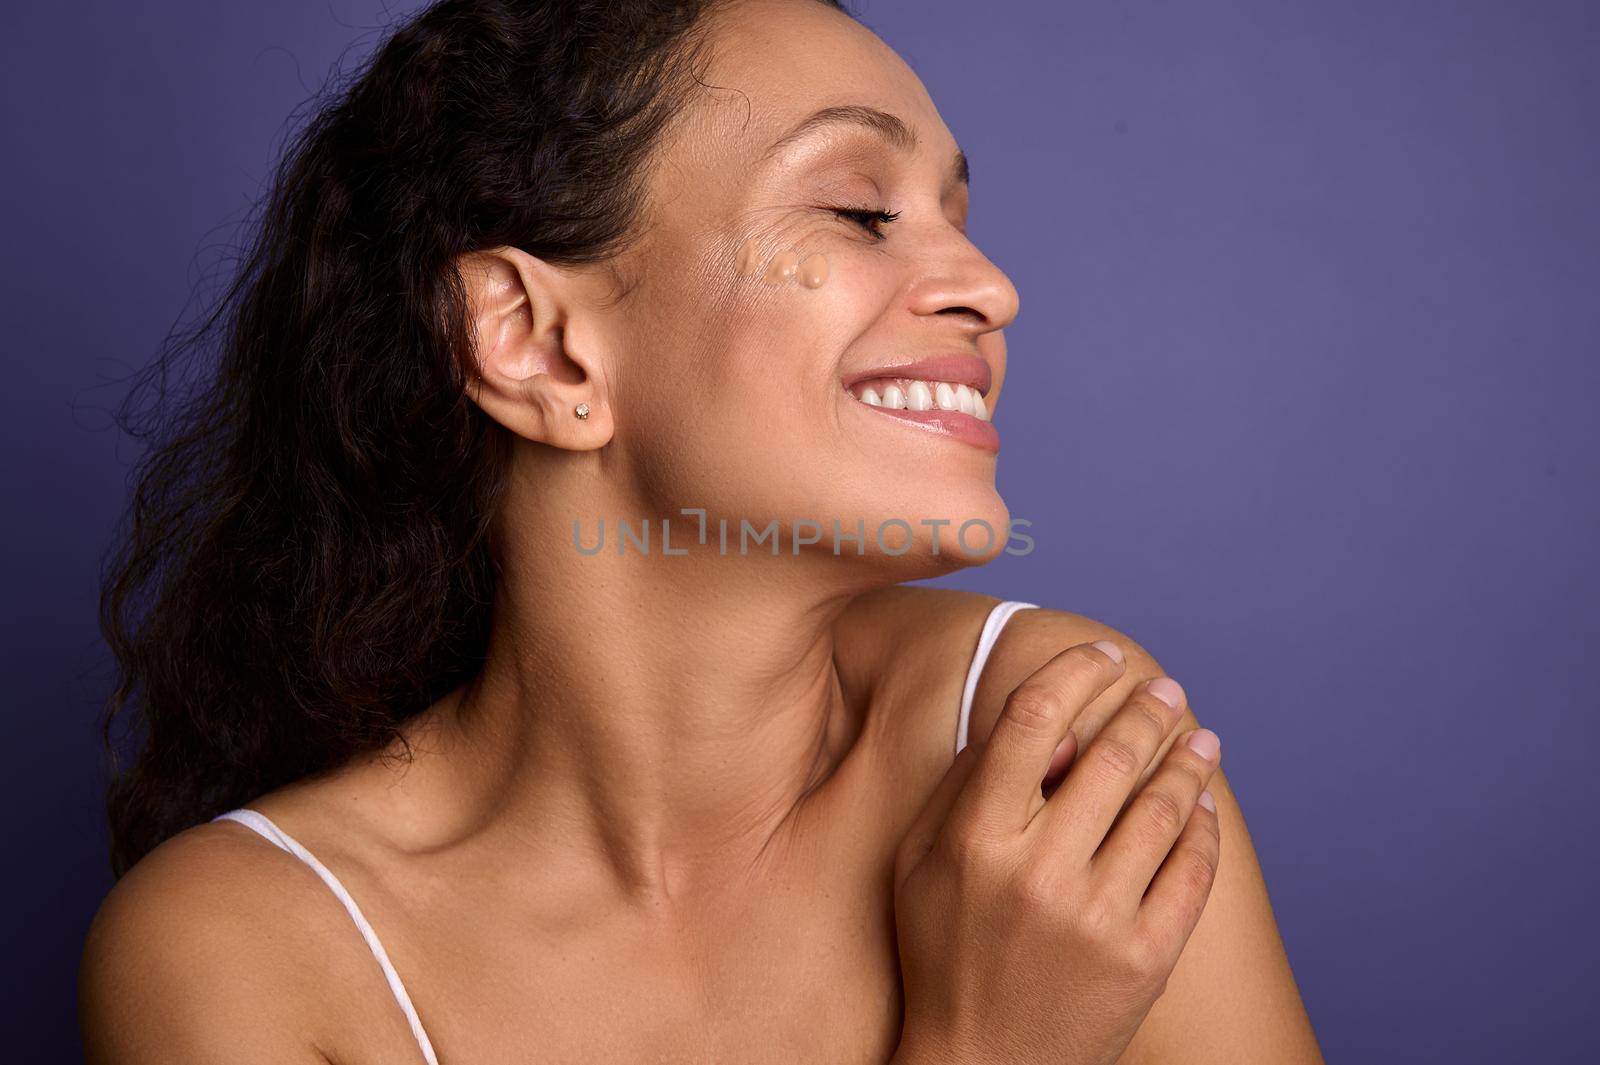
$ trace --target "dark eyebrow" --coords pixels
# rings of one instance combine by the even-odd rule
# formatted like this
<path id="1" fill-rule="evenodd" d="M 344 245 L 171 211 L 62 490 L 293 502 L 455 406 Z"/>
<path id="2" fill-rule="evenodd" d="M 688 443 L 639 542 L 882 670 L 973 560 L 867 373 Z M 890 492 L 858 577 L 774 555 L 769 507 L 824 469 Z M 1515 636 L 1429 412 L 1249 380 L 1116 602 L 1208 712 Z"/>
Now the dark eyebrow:
<path id="1" fill-rule="evenodd" d="M 915 132 L 898 117 L 890 113 L 866 105 L 841 105 L 822 108 L 801 120 L 776 140 L 763 155 L 763 159 L 770 158 L 786 147 L 827 126 L 842 124 L 859 126 L 874 132 L 897 150 L 908 153 L 915 151 L 918 141 Z M 970 184 L 970 166 L 965 153 L 958 149 L 954 156 L 950 171 L 953 180 L 964 185 Z"/>

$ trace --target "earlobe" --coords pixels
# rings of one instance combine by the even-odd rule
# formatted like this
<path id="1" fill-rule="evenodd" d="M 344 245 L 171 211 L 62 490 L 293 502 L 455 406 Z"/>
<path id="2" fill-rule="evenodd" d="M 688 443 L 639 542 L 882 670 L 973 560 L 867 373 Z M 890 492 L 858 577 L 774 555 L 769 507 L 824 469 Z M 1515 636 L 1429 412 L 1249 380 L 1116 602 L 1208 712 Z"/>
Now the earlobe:
<path id="1" fill-rule="evenodd" d="M 577 351 L 573 338 L 589 331 L 573 328 L 575 315 L 588 313 L 573 277 L 513 247 L 464 254 L 455 264 L 466 291 L 476 379 L 469 394 L 490 417 L 525 439 L 569 450 L 593 450 L 609 441 L 612 429 L 603 399 L 605 377 L 598 351 Z"/>

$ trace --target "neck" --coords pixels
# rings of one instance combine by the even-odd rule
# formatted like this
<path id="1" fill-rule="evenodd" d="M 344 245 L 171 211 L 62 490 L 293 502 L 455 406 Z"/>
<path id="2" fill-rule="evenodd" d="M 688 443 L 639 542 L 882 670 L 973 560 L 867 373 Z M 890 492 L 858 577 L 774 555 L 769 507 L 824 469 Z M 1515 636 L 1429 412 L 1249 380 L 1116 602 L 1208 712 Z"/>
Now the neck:
<path id="1" fill-rule="evenodd" d="M 433 799 L 454 810 L 455 824 L 506 828 L 520 844 L 579 861 L 622 894 L 647 902 L 674 902 L 746 882 L 781 856 L 803 800 L 832 774 L 853 742 L 856 727 L 834 663 L 833 624 L 860 588 L 842 588 L 839 560 L 790 555 L 741 557 L 702 550 L 679 557 L 661 556 L 653 536 L 651 554 L 617 553 L 608 519 L 606 549 L 589 557 L 574 548 L 569 509 L 559 520 L 518 508 L 514 531 L 502 536 L 495 615 L 485 666 L 440 724 L 454 755 Z M 672 526 L 675 545 L 693 540 L 688 521 Z M 585 545 L 593 546 L 594 520 L 585 522 Z"/>

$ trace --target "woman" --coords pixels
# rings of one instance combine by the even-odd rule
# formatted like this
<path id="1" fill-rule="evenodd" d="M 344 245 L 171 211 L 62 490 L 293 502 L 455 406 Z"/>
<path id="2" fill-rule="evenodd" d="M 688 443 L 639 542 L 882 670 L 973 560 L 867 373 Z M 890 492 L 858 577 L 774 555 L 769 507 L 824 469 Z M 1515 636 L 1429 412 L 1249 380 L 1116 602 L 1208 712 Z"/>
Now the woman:
<path id="1" fill-rule="evenodd" d="M 132 533 L 105 593 L 105 626 L 123 670 L 114 701 L 142 744 L 110 796 L 118 884 L 95 919 L 82 968 L 82 1025 L 91 1062 L 1092 1062 L 1318 1062 L 1237 805 L 1178 684 L 1124 634 L 1074 614 L 900 584 L 992 558 L 1008 543 L 991 418 L 1006 369 L 1002 331 L 1019 310 L 1015 288 L 965 237 L 966 163 L 914 73 L 847 13 L 818 0 L 437 3 L 401 29 L 298 139 L 280 173 L 253 252 L 220 315 L 222 358 L 214 380 L 142 470 Z"/>

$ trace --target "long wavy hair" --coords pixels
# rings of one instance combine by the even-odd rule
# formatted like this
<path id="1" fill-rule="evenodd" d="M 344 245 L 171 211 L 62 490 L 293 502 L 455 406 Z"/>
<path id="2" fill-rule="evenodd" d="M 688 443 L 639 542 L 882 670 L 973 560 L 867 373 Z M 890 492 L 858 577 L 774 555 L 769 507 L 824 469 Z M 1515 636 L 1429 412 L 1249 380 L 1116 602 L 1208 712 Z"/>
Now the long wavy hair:
<path id="1" fill-rule="evenodd" d="M 502 493 L 508 438 L 465 394 L 474 363 L 467 299 L 453 259 L 470 251 L 510 245 L 557 265 L 603 263 L 637 238 L 648 154 L 700 85 L 710 12 L 728 0 L 442 0 L 401 24 L 362 66 L 325 89 L 285 151 L 231 283 L 198 322 L 174 331 L 158 358 L 136 376 L 116 419 L 126 433 L 147 440 L 122 531 L 101 573 L 100 626 L 115 658 L 114 684 L 101 724 L 114 771 L 107 798 L 113 872 L 119 875 L 166 838 L 273 788 L 391 744 L 404 721 L 475 675 L 485 654 L 497 575 L 489 528 Z M 189 391 L 172 393 L 179 358 L 206 356 Z"/>

